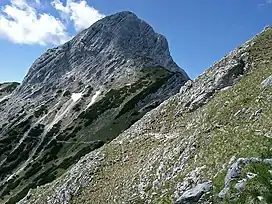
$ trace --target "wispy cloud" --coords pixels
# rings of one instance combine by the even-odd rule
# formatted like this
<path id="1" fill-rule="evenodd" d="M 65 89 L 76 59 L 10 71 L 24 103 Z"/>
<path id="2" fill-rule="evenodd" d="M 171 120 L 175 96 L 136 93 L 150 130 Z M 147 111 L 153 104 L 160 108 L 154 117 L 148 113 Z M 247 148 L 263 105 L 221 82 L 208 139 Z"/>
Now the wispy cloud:
<path id="1" fill-rule="evenodd" d="M 74 0 L 67 0 L 66 5 L 66 6 L 59 0 L 53 0 L 52 3 L 53 7 L 60 12 L 62 17 L 67 20 L 68 19 L 73 22 L 74 27 L 76 31 L 79 31 L 84 29 L 88 27 L 98 20 L 104 17 L 104 15 L 94 8 L 89 6 L 85 0 L 77 2 Z"/>
<path id="2" fill-rule="evenodd" d="M 271 4 L 272 6 L 272 0 L 265 0 L 260 3 L 258 5 L 259 8 L 264 6 L 269 5 Z"/>
<path id="3" fill-rule="evenodd" d="M 4 38 L 14 43 L 25 44 L 33 44 L 46 45 L 50 44 L 57 45 L 65 42 L 71 38 L 64 20 L 72 22 L 75 30 L 78 31 L 88 27 L 96 21 L 105 16 L 94 8 L 89 6 L 85 0 L 78 1 L 76 2 L 72 0 L 67 0 L 65 6 L 60 0 L 54 0 L 51 2 L 55 10 L 61 17 L 60 19 L 52 15 L 48 12 L 41 12 L 39 8 L 41 8 L 42 4 L 40 0 L 11 0 L 9 4 L 3 6 L 0 11 L 0 38 Z"/>

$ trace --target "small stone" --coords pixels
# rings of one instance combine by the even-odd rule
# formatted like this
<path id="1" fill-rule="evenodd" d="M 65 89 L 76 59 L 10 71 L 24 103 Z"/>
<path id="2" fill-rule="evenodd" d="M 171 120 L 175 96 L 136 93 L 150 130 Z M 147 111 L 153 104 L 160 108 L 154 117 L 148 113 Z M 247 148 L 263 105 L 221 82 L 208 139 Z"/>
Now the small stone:
<path id="1" fill-rule="evenodd" d="M 239 182 L 235 184 L 235 189 L 236 189 L 240 192 L 241 192 L 245 189 L 246 183 L 246 181 L 248 180 L 244 179 L 240 181 L 237 181 Z"/>
<path id="2" fill-rule="evenodd" d="M 265 198 L 261 196 L 257 196 L 258 200 L 261 201 Z"/>
<path id="3" fill-rule="evenodd" d="M 267 132 L 267 134 L 266 132 L 264 136 L 268 138 L 272 138 L 272 132 Z"/>
<path id="4" fill-rule="evenodd" d="M 211 181 L 208 181 L 201 184 L 199 184 L 195 187 L 184 192 L 180 198 L 174 203 L 179 204 L 183 204 L 187 203 L 196 202 L 201 198 L 201 196 L 211 190 L 213 186 Z"/>
<path id="5" fill-rule="evenodd" d="M 159 186 L 159 182 L 157 178 L 153 183 L 153 187 L 158 187 Z"/>
<path id="6" fill-rule="evenodd" d="M 226 86 L 228 87 L 223 87 L 225 88 L 221 89 L 221 91 L 225 91 L 231 89 L 233 87 L 231 86 Z"/>
<path id="7" fill-rule="evenodd" d="M 272 75 L 270 75 L 270 76 L 266 78 L 266 79 L 262 81 L 261 86 L 262 89 L 266 88 L 270 86 L 272 86 Z"/>
<path id="8" fill-rule="evenodd" d="M 182 115 L 182 111 L 177 111 L 174 116 L 176 118 L 183 116 Z"/>
<path id="9" fill-rule="evenodd" d="M 258 175 L 250 172 L 247 173 L 247 178 L 250 179 L 252 179 L 256 176 Z"/>

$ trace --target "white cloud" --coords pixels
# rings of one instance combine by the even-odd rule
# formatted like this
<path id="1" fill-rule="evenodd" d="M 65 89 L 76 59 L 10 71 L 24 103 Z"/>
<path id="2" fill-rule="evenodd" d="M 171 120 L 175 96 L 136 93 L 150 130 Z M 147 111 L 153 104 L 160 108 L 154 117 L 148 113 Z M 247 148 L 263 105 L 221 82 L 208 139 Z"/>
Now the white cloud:
<path id="1" fill-rule="evenodd" d="M 85 0 L 82 0 L 77 2 L 74 0 L 67 0 L 65 5 L 59 0 L 53 0 L 52 3 L 53 7 L 61 13 L 61 15 L 64 19 L 72 21 L 74 25 L 75 30 L 78 31 L 82 30 L 88 27 L 98 20 L 104 17 L 104 15 L 94 8 L 89 6 Z"/>
<path id="2" fill-rule="evenodd" d="M 40 0 L 35 0 L 35 2 L 38 6 L 39 5 L 41 4 Z"/>
<path id="3" fill-rule="evenodd" d="M 257 5 L 259 6 L 257 7 L 261 7 L 272 4 L 272 0 L 266 0 L 261 3 Z"/>
<path id="4" fill-rule="evenodd" d="M 36 9 L 28 4 L 25 0 L 11 0 L 11 4 L 4 6 L 2 12 L 0 12 L 0 37 L 4 37 L 11 41 L 15 43 L 24 44 L 38 44 L 42 45 L 51 44 L 59 44 L 64 42 L 69 39 L 66 29 L 62 22 L 54 17 L 48 14 L 44 13 L 37 13 Z"/>
<path id="5" fill-rule="evenodd" d="M 40 9 L 43 5 L 40 0 L 11 0 L 9 4 L 5 5 L 0 8 L 0 38 L 4 38 L 14 43 L 25 44 L 33 44 L 46 45 L 50 44 L 57 45 L 65 42 L 70 39 L 67 26 L 65 26 L 67 21 L 72 22 L 75 30 L 78 31 L 88 27 L 96 21 L 105 16 L 99 12 L 99 11 L 89 6 L 85 0 L 76 1 L 72 0 L 67 0 L 66 5 L 65 5 L 59 0 L 52 0 L 53 7 L 61 17 L 61 20 L 49 13 L 42 13 Z"/>

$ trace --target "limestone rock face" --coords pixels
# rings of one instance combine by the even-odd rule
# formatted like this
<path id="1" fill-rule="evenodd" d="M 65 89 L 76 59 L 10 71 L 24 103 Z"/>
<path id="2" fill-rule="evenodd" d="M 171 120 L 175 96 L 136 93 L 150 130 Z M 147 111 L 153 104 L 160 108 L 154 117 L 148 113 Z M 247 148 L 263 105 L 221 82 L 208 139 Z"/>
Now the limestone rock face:
<path id="1" fill-rule="evenodd" d="M 133 74 L 133 69 L 137 67 L 137 69 L 149 67 L 163 67 L 170 71 L 181 73 L 184 81 L 188 80 L 187 74 L 175 64 L 170 55 L 167 41 L 164 36 L 155 33 L 151 26 L 142 20 L 138 19 L 136 15 L 130 12 L 121 12 L 98 21 L 89 28 L 81 32 L 70 41 L 59 47 L 50 49 L 39 58 L 35 62 L 31 67 L 18 92 L 24 96 L 29 96 L 28 91 L 30 86 L 36 85 L 35 89 L 44 92 L 48 89 L 61 88 L 69 86 L 76 90 L 81 88 L 73 83 L 80 81 L 85 84 L 91 83 L 94 87 L 102 85 L 113 77 L 118 78 L 121 76 L 128 77 L 128 74 Z"/>
<path id="2" fill-rule="evenodd" d="M 174 62 L 170 54 L 167 41 L 165 37 L 155 32 L 151 26 L 131 12 L 120 12 L 100 20 L 81 32 L 68 42 L 55 48 L 49 49 L 34 62 L 20 86 L 6 97 L 5 106 L 1 107 L 0 124 L 0 196 L 9 202 L 14 202 L 23 197 L 29 189 L 53 181 L 82 156 L 91 151 L 100 147 L 105 143 L 113 139 L 139 119 L 147 112 L 157 106 L 172 95 L 178 92 L 180 88 L 189 78 L 185 72 Z M 30 181 L 23 186 L 13 185 L 20 183 L 22 179 Z M 7 196 L 11 190 L 15 190 L 18 194 Z"/>

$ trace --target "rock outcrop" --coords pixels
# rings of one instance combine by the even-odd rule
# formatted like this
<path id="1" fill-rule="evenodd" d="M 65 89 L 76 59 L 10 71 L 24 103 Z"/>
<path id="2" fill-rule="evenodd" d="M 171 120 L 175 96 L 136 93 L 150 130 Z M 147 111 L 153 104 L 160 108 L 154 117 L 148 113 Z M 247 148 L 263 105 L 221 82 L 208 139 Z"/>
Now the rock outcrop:
<path id="1" fill-rule="evenodd" d="M 207 193 L 207 192 L 211 191 L 212 187 L 212 183 L 213 182 L 210 181 L 206 182 L 199 184 L 193 188 L 188 190 L 182 194 L 182 196 L 174 203 L 178 204 L 182 204 L 191 203 L 199 201 L 199 200 L 203 194 Z"/>
<path id="2" fill-rule="evenodd" d="M 225 198 L 226 194 L 227 194 L 231 187 L 231 182 L 236 179 L 240 178 L 242 174 L 243 167 L 250 164 L 262 163 L 265 164 L 272 165 L 272 160 L 271 158 L 267 159 L 255 158 L 239 158 L 231 165 L 227 172 L 226 176 L 224 180 L 224 187 L 220 192 L 218 195 L 220 198 Z M 255 178 L 256 174 L 249 173 L 247 173 L 247 175 L 248 178 L 244 178 L 244 179 L 239 181 L 235 184 L 235 188 L 241 193 L 241 191 L 243 191 L 245 187 L 247 179 Z"/>

